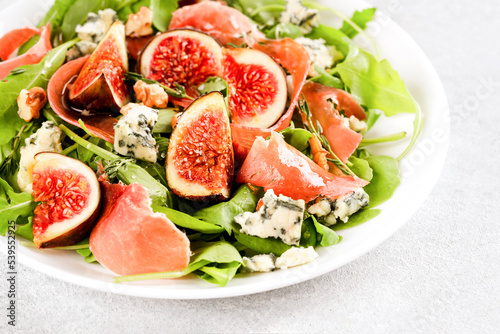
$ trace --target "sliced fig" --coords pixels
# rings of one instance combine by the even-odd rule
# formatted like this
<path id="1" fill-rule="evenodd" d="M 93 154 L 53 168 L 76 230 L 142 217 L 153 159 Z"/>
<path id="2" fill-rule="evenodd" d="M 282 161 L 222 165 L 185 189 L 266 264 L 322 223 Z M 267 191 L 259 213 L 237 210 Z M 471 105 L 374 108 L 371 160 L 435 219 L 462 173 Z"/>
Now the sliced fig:
<path id="1" fill-rule="evenodd" d="M 134 183 L 130 185 L 114 184 L 103 181 L 103 208 L 101 217 L 90 235 L 90 248 L 98 262 L 118 275 L 130 275 L 154 272 L 177 271 L 184 269 L 189 263 L 190 255 L 190 242 L 186 235 L 181 231 L 163 214 L 153 212 L 150 206 L 151 202 L 146 188 L 138 183 Z"/>
<path id="2" fill-rule="evenodd" d="M 178 119 L 170 139 L 167 155 L 166 167 L 168 183 L 173 192 L 182 197 L 194 200 L 221 200 L 229 198 L 234 168 L 234 157 L 227 108 L 223 96 L 218 92 L 213 92 L 199 98 L 192 103 Z"/>
<path id="3" fill-rule="evenodd" d="M 87 237 L 95 223 L 99 212 L 100 194 L 100 187 L 95 173 L 81 161 L 57 153 L 43 152 L 36 155 L 30 167 L 33 179 L 33 194 L 35 201 L 41 202 L 34 210 L 33 227 L 34 242 L 40 248 L 46 248 L 71 245 Z"/>
<path id="4" fill-rule="evenodd" d="M 157 36 L 145 47 L 141 53 L 138 63 L 140 73 L 147 78 L 155 80 L 169 87 L 174 87 L 175 82 L 185 87 L 187 91 L 191 95 L 197 91 L 193 88 L 206 81 L 209 76 L 222 76 L 222 48 L 212 37 L 204 33 L 191 30 L 174 30 L 163 33 Z"/>
<path id="5" fill-rule="evenodd" d="M 78 108 L 95 111 L 101 111 L 109 113 L 111 111 L 117 112 L 124 105 L 129 101 L 128 89 L 124 82 L 124 75 L 128 70 L 128 62 L 127 49 L 125 41 L 125 30 L 124 26 L 121 22 L 117 21 L 111 25 L 111 26 L 90 57 L 83 66 L 76 80 L 71 86 L 69 92 L 69 98 L 72 104 Z"/>
<path id="6" fill-rule="evenodd" d="M 284 71 L 271 57 L 260 51 L 252 49 L 239 48 L 237 49 L 226 49 L 224 63 L 224 77 L 228 83 L 230 92 L 229 104 L 231 113 L 231 119 L 233 123 L 256 128 L 267 128 L 271 126 L 279 120 L 285 109 L 287 100 L 287 92 L 286 77 Z"/>

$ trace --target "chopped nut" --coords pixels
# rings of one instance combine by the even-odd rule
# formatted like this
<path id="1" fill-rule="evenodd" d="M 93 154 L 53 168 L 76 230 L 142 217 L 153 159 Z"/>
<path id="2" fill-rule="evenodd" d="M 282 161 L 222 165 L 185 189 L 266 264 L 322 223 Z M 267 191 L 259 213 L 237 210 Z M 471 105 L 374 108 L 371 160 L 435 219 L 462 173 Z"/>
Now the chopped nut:
<path id="1" fill-rule="evenodd" d="M 166 108 L 168 103 L 168 95 L 163 88 L 156 84 L 147 84 L 140 80 L 135 83 L 134 88 L 137 100 L 141 101 L 146 106 L 152 108 Z"/>
<path id="2" fill-rule="evenodd" d="M 29 122 L 32 118 L 38 119 L 40 115 L 40 110 L 43 108 L 47 101 L 47 98 L 45 90 L 39 87 L 32 87 L 29 91 L 25 89 L 21 90 L 20 94 L 17 99 L 17 102 L 19 107 L 18 114 L 24 121 Z"/>
<path id="3" fill-rule="evenodd" d="M 152 11 L 148 7 L 142 6 L 137 14 L 129 14 L 128 20 L 125 26 L 126 36 L 134 37 L 138 37 L 150 35 L 153 33 L 152 24 Z"/>
<path id="4" fill-rule="evenodd" d="M 327 156 L 330 153 L 322 147 L 320 140 L 315 136 L 313 136 L 309 141 L 311 148 L 311 153 L 313 157 L 313 161 L 319 165 L 319 166 L 327 171 L 329 171 L 329 167 L 328 163 Z"/>

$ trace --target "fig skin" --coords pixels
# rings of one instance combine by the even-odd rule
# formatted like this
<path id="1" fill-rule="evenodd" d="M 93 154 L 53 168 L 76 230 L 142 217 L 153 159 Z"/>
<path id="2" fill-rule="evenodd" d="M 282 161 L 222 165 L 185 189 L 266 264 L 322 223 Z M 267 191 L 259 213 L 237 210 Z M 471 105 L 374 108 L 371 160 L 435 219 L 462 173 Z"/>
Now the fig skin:
<path id="1" fill-rule="evenodd" d="M 70 101 L 75 107 L 96 112 L 113 113 L 118 113 L 121 107 L 128 103 L 130 99 L 128 89 L 124 82 L 124 75 L 128 70 L 128 57 L 125 39 L 125 30 L 124 25 L 118 21 L 113 23 L 104 37 L 99 43 L 97 47 L 83 66 L 75 82 L 69 86 L 69 97 Z"/>
<path id="2" fill-rule="evenodd" d="M 34 243 L 40 248 L 47 248 L 73 245 L 88 236 L 97 221 L 100 211 L 101 189 L 96 175 L 89 167 L 79 160 L 68 157 L 58 153 L 48 152 L 41 152 L 36 155 L 29 169 L 33 174 L 33 193 L 35 200 L 41 202 L 35 209 L 35 215 L 33 219 L 33 227 Z M 72 196 L 73 204 L 71 215 L 63 220 L 53 221 L 48 214 L 67 215 L 60 206 L 61 202 L 56 200 L 62 197 L 69 198 L 64 196 Z M 63 186 L 56 189 L 56 185 L 47 187 L 44 183 L 46 176 L 52 176 L 51 181 L 63 181 Z M 82 201 L 79 197 L 85 197 L 85 206 L 79 210 L 77 201 Z M 70 195 L 64 193 L 58 194 L 61 188 L 70 192 Z M 65 180 L 57 175 L 70 179 L 70 184 L 64 184 Z M 66 189 L 65 186 L 74 187 L 76 180 L 78 189 Z M 83 178 L 86 183 L 81 184 Z M 39 176 L 43 179 L 38 181 Z"/>
<path id="3" fill-rule="evenodd" d="M 178 196 L 195 201 L 220 201 L 229 198 L 234 171 L 234 156 L 227 107 L 223 97 L 219 92 L 213 92 L 202 96 L 193 102 L 178 119 L 171 136 L 167 154 L 166 166 L 167 178 L 170 189 Z"/>

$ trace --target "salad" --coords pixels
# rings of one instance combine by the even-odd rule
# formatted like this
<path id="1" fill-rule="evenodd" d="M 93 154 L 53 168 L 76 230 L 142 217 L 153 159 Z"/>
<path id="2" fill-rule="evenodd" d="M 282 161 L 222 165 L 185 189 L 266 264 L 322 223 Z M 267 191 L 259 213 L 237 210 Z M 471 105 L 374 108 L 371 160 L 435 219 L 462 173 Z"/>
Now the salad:
<path id="1" fill-rule="evenodd" d="M 115 282 L 180 277 L 191 274 L 223 287 L 236 275 L 283 270 L 315 260 L 317 247 L 333 247 L 343 239 L 335 231 L 362 224 L 381 213 L 376 207 L 390 198 L 399 184 L 398 162 L 411 148 L 420 133 L 420 111 L 398 74 L 373 44 L 374 54 L 357 46 L 356 39 L 366 27 L 376 13 L 374 8 L 357 11 L 350 18 L 335 10 L 304 0 L 273 0 L 183 3 L 175 0 L 101 1 L 78 0 L 73 2 L 57 0 L 38 26 L 14 30 L 0 38 L 0 153 L 0 234 L 4 236 L 13 225 L 24 246 L 79 252 L 87 263 L 97 262 L 117 274 Z M 372 155 L 366 146 L 402 140 L 407 135 L 404 131 L 377 138 L 364 138 L 381 116 L 389 117 L 402 113 L 415 113 L 413 138 L 399 157 Z M 319 23 L 322 11 L 330 11 L 344 19 L 341 27 L 332 27 Z"/>

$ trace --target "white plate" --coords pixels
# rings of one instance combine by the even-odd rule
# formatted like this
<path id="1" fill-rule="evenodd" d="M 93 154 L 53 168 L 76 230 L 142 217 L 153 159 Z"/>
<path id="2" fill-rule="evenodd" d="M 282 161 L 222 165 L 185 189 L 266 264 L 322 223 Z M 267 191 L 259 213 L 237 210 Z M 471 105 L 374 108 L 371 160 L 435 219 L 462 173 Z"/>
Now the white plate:
<path id="1" fill-rule="evenodd" d="M 67 251 L 41 250 L 17 246 L 18 260 L 23 264 L 64 281 L 104 291 L 127 295 L 171 299 L 189 299 L 218 298 L 251 294 L 284 287 L 323 275 L 363 255 L 390 237 L 411 217 L 431 191 L 439 176 L 445 160 L 449 137 L 449 111 L 444 91 L 437 75 L 430 62 L 412 39 L 398 26 L 386 19 L 390 15 L 386 14 L 375 20 L 370 29 L 379 45 L 383 54 L 400 73 L 411 93 L 419 103 L 423 111 L 423 130 L 417 144 L 406 158 L 401 161 L 402 182 L 392 199 L 380 206 L 382 213 L 374 219 L 362 225 L 340 232 L 344 239 L 340 244 L 327 248 L 318 248 L 319 259 L 300 267 L 263 274 L 256 274 L 244 277 L 236 277 L 226 287 L 221 288 L 192 277 L 174 280 L 136 282 L 127 284 L 114 284 L 110 282 L 114 276 L 111 272 L 97 264 L 88 264 L 76 253 Z M 36 23 L 50 7 L 45 1 L 28 0 L 18 1 L 0 13 L 0 36 L 12 29 Z M 385 119 L 370 132 L 370 136 L 377 136 L 405 130 L 411 131 L 412 115 L 398 115 L 389 120 Z M 362 0 L 331 0 L 322 2 L 349 15 L 355 10 L 370 7 Z M 397 156 L 408 142 L 395 145 L 382 145 L 370 149 L 376 153 Z M 6 254 L 7 247 L 6 238 L 0 238 L 0 251 Z M 324 16 L 328 20 L 336 20 L 326 12 Z"/>

